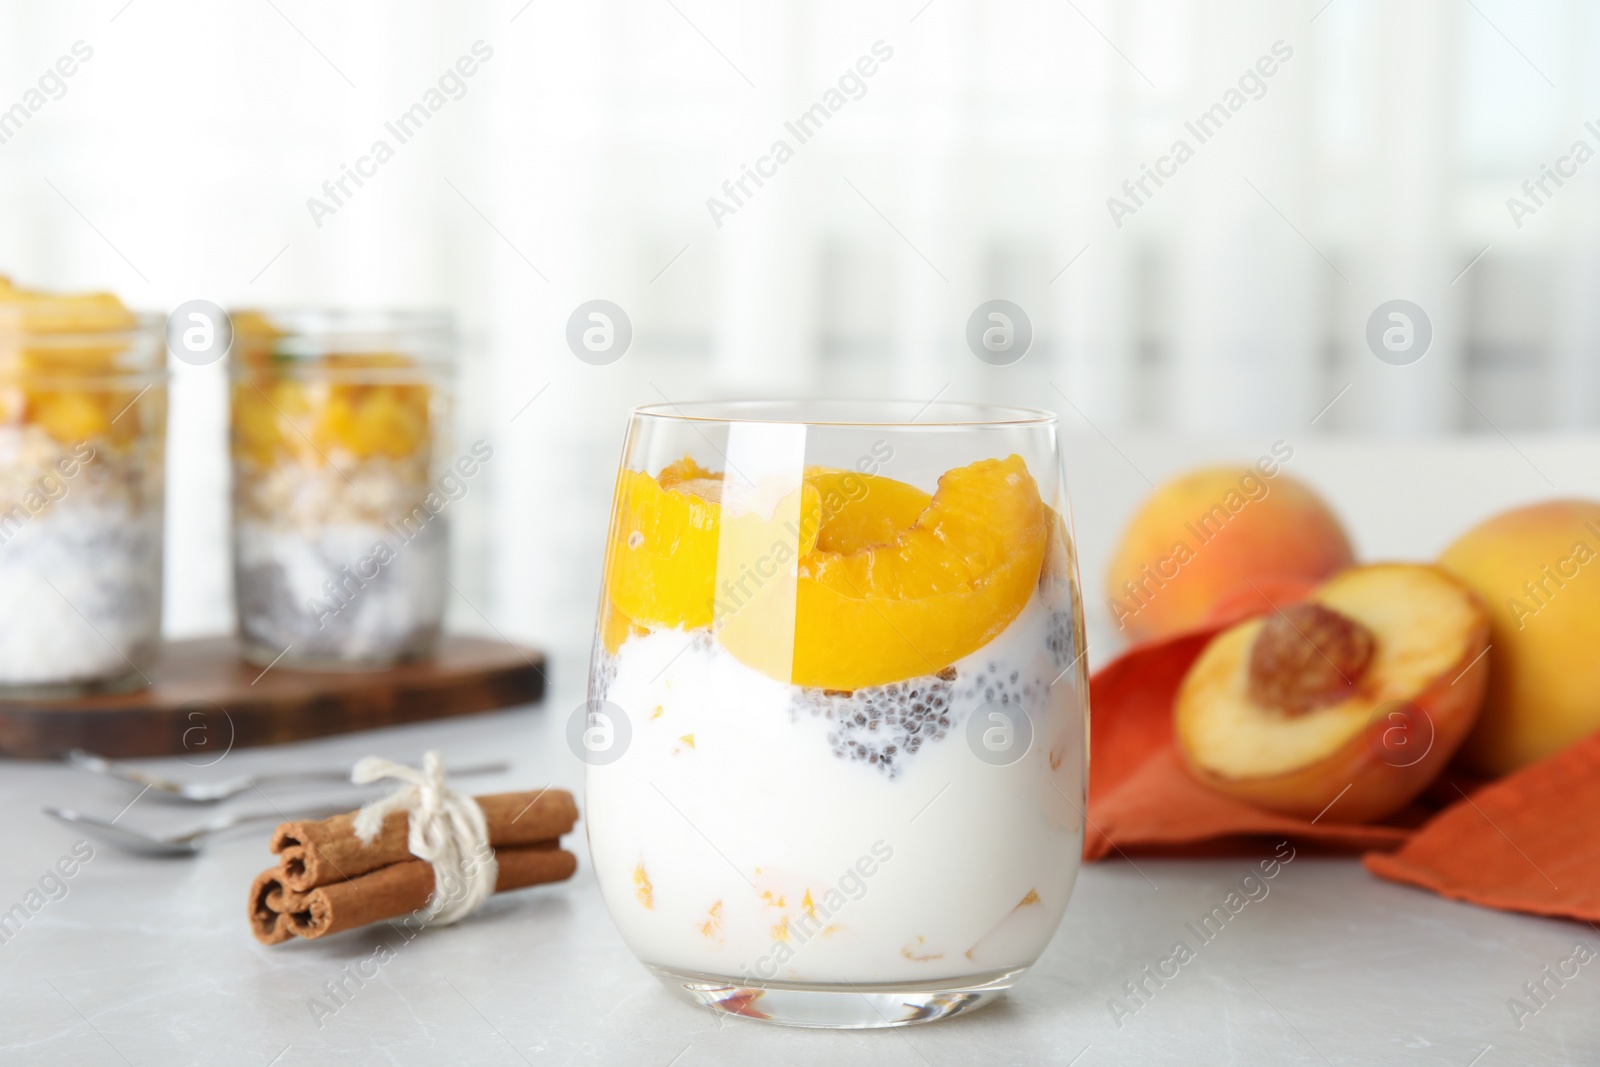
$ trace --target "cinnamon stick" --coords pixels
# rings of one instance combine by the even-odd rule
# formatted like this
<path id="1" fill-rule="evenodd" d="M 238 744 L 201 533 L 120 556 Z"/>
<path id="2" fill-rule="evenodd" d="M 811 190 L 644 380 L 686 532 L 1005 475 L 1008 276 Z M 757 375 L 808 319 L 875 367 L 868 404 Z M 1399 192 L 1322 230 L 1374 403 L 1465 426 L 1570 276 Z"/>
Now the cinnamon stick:
<path id="1" fill-rule="evenodd" d="M 279 867 L 262 873 L 251 888 L 251 929 L 262 944 L 276 944 L 295 936 L 314 939 L 377 922 L 406 916 L 424 910 L 435 886 L 432 865 L 413 859 L 383 867 L 348 880 L 317 887 L 304 893 L 285 888 Z M 576 870 L 576 857 L 553 840 L 496 849 L 497 869 L 495 893 L 568 879 Z"/>
<path id="2" fill-rule="evenodd" d="M 370 844 L 363 844 L 353 831 L 355 812 L 316 821 L 285 822 L 276 829 L 270 846 L 280 857 L 281 881 L 284 888 L 302 893 L 412 859 L 408 844 L 408 818 L 402 811 L 390 814 Z M 527 845 L 559 837 L 571 830 L 579 814 L 571 794 L 563 790 L 550 790 L 486 795 L 475 798 L 483 810 L 487 823 L 489 843 L 499 853 L 503 846 Z"/>
<path id="3" fill-rule="evenodd" d="M 266 945 L 279 944 L 295 936 L 283 911 L 284 888 L 282 882 L 280 869 L 276 867 L 260 873 L 251 885 L 249 914 L 252 933 L 259 942 Z"/>

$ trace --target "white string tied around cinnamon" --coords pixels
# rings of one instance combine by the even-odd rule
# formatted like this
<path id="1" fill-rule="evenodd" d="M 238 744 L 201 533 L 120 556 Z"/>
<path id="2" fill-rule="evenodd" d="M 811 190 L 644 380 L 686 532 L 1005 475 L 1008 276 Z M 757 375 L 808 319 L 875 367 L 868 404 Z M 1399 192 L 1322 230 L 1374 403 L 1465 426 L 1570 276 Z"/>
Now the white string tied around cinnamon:
<path id="1" fill-rule="evenodd" d="M 365 845 L 373 842 L 390 812 L 404 811 L 408 818 L 408 848 L 413 855 L 433 865 L 435 887 L 427 905 L 429 922 L 449 925 L 473 913 L 495 890 L 497 868 L 483 811 L 475 799 L 448 787 L 438 752 L 426 752 L 421 770 L 375 756 L 364 757 L 354 766 L 350 780 L 359 785 L 392 778 L 407 783 L 393 793 L 361 808 L 353 823 L 354 832 Z"/>

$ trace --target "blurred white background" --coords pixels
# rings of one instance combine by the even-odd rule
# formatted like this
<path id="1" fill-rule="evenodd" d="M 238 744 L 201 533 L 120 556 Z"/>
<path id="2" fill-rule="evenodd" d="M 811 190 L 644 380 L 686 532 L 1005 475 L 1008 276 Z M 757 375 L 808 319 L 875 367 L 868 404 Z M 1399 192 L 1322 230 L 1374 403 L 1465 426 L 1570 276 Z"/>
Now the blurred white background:
<path id="1" fill-rule="evenodd" d="M 456 623 L 569 648 L 586 644 L 605 517 L 626 411 L 636 403 L 741 394 L 885 396 L 1021 402 L 1062 412 L 1079 507 L 1128 507 L 1146 488 L 1140 448 L 1176 436 L 1210 443 L 1192 451 L 1253 458 L 1273 439 L 1474 435 L 1517 484 L 1498 496 L 1550 491 L 1511 451 L 1600 422 L 1600 159 L 1579 163 L 1575 141 L 1600 152 L 1600 8 L 1583 0 L 1067 0 L 730 3 L 688 0 L 311 3 L 307 0 L 101 0 L 69 4 L 0 2 L 0 270 L 29 285 L 113 289 L 135 306 L 163 311 L 197 296 L 228 306 L 316 303 L 448 306 L 463 324 L 457 440 L 497 446 L 488 479 L 456 509 Z M 181 636 L 229 629 L 224 369 L 173 366 L 167 632 Z M 963 340 L 968 315 L 991 297 L 1021 304 L 1037 332 L 1026 359 L 1005 368 L 980 363 Z M 635 328 L 631 349 L 609 367 L 580 363 L 563 341 L 568 315 L 594 297 L 619 303 Z M 1407 366 L 1380 362 L 1366 342 L 1369 315 L 1392 298 L 1419 304 L 1432 324 L 1432 347 Z M 783 138 L 795 154 L 720 220 L 706 204 Z M 476 73 L 443 86 L 442 104 L 403 145 L 388 128 L 481 41 Z M 373 173 L 317 219 L 307 202 L 358 165 Z M 839 106 L 804 144 L 784 126 L 840 88 Z M 69 79 L 39 82 L 81 40 L 93 53 Z M 1203 142 L 1188 126 L 1220 102 L 1227 117 Z M 840 80 L 878 46 L 872 76 Z M 1146 165 L 1172 175 L 1129 194 Z M 1181 138 L 1194 152 L 1180 166 L 1161 162 Z M 394 150 L 382 165 L 362 164 L 380 138 Z"/>

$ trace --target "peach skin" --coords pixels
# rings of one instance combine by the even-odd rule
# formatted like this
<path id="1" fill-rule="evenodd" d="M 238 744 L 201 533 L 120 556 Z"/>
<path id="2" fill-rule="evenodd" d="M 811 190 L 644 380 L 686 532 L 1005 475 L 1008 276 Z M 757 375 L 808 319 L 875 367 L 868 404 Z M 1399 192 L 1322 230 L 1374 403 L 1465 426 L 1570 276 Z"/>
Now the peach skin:
<path id="1" fill-rule="evenodd" d="M 1138 643 L 1261 613 L 1353 562 L 1351 546 L 1336 516 L 1309 487 L 1280 473 L 1273 457 L 1265 457 L 1254 467 L 1212 467 L 1189 472 L 1163 485 L 1142 504 L 1123 534 L 1108 571 L 1108 610 L 1129 643 Z"/>
<path id="2" fill-rule="evenodd" d="M 1600 502 L 1564 499 L 1506 511 L 1467 532 L 1442 554 L 1439 563 L 1477 591 L 1489 608 L 1492 631 L 1489 692 L 1484 709 L 1462 752 L 1462 763 L 1476 772 L 1499 776 L 1542 759 L 1600 728 L 1600 557 Z"/>

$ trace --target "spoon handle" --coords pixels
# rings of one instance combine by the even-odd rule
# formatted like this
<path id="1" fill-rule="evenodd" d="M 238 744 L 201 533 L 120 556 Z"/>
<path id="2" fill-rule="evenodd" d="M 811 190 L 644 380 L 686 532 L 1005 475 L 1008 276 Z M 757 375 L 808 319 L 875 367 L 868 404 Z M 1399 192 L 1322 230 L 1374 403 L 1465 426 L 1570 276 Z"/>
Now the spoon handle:
<path id="1" fill-rule="evenodd" d="M 309 781 L 330 781 L 349 782 L 351 771 L 343 769 L 308 769 L 299 771 L 270 772 L 249 776 L 249 782 L 243 788 L 261 784 Z M 456 768 L 446 767 L 447 774 L 458 777 L 502 773 L 510 769 L 509 761 L 496 761 Z"/>
<path id="2" fill-rule="evenodd" d="M 151 855 L 194 855 L 213 836 L 244 824 L 329 816 L 348 809 L 345 804 L 325 804 L 312 807 L 289 810 L 263 810 L 222 814 L 189 831 L 162 835 L 152 834 L 102 818 L 71 809 L 47 806 L 44 812 L 62 821 L 82 827 L 107 841 L 133 853 Z"/>
<path id="3" fill-rule="evenodd" d="M 117 825 L 114 822 L 73 810 L 46 806 L 44 812 L 64 822 L 82 829 L 102 842 L 137 855 L 168 857 L 195 854 L 199 847 L 189 842 L 173 842 Z"/>
<path id="4" fill-rule="evenodd" d="M 279 809 L 226 813 L 207 821 L 191 832 L 166 838 L 171 841 L 197 841 L 241 825 L 263 822 L 280 822 L 308 818 L 320 818 L 342 813 L 350 810 L 349 804 L 325 804 L 285 811 Z"/>
<path id="5" fill-rule="evenodd" d="M 151 775 L 120 763 L 106 759 L 81 749 L 73 749 L 66 755 L 66 761 L 79 769 L 138 785 L 155 788 L 164 792 L 170 791 L 171 783 L 157 776 Z"/>

